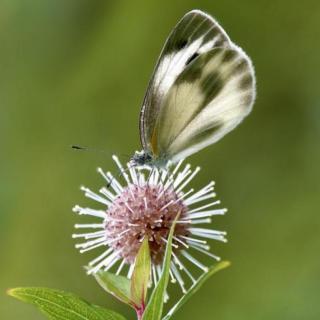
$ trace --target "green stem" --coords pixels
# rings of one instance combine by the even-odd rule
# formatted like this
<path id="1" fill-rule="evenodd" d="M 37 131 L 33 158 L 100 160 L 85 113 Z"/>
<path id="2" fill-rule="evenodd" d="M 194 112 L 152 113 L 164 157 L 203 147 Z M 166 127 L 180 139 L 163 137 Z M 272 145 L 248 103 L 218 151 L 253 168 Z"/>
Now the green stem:
<path id="1" fill-rule="evenodd" d="M 145 311 L 145 307 L 144 303 L 139 307 L 137 307 L 135 308 L 137 316 L 137 320 L 141 320 L 144 312 Z"/>

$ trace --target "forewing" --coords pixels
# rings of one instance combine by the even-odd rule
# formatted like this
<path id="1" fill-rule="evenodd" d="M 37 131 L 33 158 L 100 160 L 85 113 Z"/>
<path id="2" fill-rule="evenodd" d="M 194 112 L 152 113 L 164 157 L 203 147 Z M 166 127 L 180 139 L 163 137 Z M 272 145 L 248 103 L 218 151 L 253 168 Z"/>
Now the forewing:
<path id="1" fill-rule="evenodd" d="M 226 33 L 212 17 L 198 10 L 193 10 L 185 15 L 177 24 L 169 36 L 162 51 L 150 82 L 148 88 L 141 111 L 140 118 L 140 135 L 143 148 L 150 151 L 156 156 L 158 152 L 157 147 L 157 138 L 155 130 L 157 120 L 165 101 L 167 100 L 167 95 L 172 86 L 193 61 L 199 56 L 217 47 L 230 47 L 231 43 Z"/>
<path id="2" fill-rule="evenodd" d="M 230 48 L 215 48 L 199 56 L 183 70 L 167 93 L 162 103 L 154 131 L 157 137 L 156 141 L 159 154 L 174 161 L 184 158 L 217 141 L 238 125 L 251 110 L 255 95 L 255 78 L 253 68 L 250 60 L 242 50 L 234 45 Z"/>

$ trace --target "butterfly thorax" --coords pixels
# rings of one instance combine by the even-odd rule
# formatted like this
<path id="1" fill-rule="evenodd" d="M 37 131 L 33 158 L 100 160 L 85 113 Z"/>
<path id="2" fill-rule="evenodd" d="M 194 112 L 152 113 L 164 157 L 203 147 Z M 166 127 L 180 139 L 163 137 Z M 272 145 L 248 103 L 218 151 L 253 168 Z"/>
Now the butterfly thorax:
<path id="1" fill-rule="evenodd" d="M 155 158 L 150 152 L 143 150 L 139 151 L 136 151 L 132 157 L 131 159 L 131 163 L 135 166 L 146 166 L 153 167 L 164 168 L 168 165 L 168 161 L 167 159 L 162 157 L 160 158 Z"/>

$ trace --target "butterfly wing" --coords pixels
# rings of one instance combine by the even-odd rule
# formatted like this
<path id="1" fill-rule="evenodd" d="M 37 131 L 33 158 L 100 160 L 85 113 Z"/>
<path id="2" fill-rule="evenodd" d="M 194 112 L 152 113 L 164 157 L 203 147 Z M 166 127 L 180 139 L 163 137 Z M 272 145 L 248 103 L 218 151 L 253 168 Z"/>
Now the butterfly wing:
<path id="1" fill-rule="evenodd" d="M 152 138 L 158 114 L 162 106 L 167 93 L 177 78 L 186 67 L 199 53 L 203 53 L 217 46 L 226 46 L 230 45 L 230 41 L 227 35 L 221 27 L 208 15 L 198 10 L 193 10 L 185 15 L 177 24 L 169 36 L 163 48 L 148 87 L 141 111 L 140 118 L 140 137 L 144 150 L 152 150 Z"/>
<path id="2" fill-rule="evenodd" d="M 250 60 L 239 48 L 216 48 L 200 56 L 181 73 L 167 94 L 160 111 L 154 131 L 157 136 L 157 149 L 160 155 L 164 155 L 174 161 L 184 158 L 217 141 L 237 126 L 251 110 L 255 95 L 255 82 L 254 75 Z"/>
<path id="3" fill-rule="evenodd" d="M 173 30 L 164 47 L 149 85 L 140 116 L 140 131 L 143 148 L 148 151 L 156 158 L 166 158 L 175 161 L 187 156 L 213 143 L 230 131 L 250 112 L 254 98 L 255 86 L 254 73 L 250 60 L 241 50 L 232 43 L 222 28 L 209 16 L 198 10 L 194 10 L 186 14 Z"/>

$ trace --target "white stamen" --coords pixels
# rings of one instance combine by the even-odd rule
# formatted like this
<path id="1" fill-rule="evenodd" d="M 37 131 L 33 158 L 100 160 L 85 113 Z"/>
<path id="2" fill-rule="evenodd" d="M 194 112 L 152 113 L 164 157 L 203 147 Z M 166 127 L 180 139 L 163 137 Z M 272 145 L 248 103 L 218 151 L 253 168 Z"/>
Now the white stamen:
<path id="1" fill-rule="evenodd" d="M 194 191 L 194 189 L 190 189 L 188 192 L 184 193 L 176 200 L 173 202 L 176 203 L 178 202 L 187 196 Z"/>
<path id="2" fill-rule="evenodd" d="M 88 208 L 83 208 L 77 205 L 75 206 L 74 206 L 72 210 L 80 215 L 88 215 L 100 218 L 105 218 L 106 214 L 105 211 L 101 210 L 96 210 Z"/>
<path id="3" fill-rule="evenodd" d="M 93 245 L 89 247 L 79 250 L 80 253 L 85 253 L 83 252 L 92 251 L 90 250 L 95 249 L 101 246 L 105 246 L 109 243 L 106 241 L 102 241 L 104 242 L 98 243 L 95 245 Z"/>
<path id="4" fill-rule="evenodd" d="M 167 303 L 169 299 L 169 296 L 166 289 L 164 297 L 164 303 Z"/>
<path id="5" fill-rule="evenodd" d="M 211 234 L 224 235 L 228 234 L 224 231 L 221 231 L 208 229 L 204 228 L 194 228 L 193 227 L 189 228 L 190 231 L 195 234 L 196 233 L 206 233 Z"/>
<path id="6" fill-rule="evenodd" d="M 131 208 L 127 202 L 124 202 L 124 204 L 131 213 L 134 213 L 133 209 Z"/>
<path id="7" fill-rule="evenodd" d="M 183 268 L 183 266 L 178 258 L 174 252 L 172 252 L 173 259 L 177 265 L 178 265 L 180 270 L 184 269 Z"/>
<path id="8" fill-rule="evenodd" d="M 219 241 L 226 243 L 227 241 L 227 239 L 221 235 L 218 235 L 206 233 L 192 233 L 195 235 L 199 236 L 203 238 L 211 239 Z"/>
<path id="9" fill-rule="evenodd" d="M 136 171 L 134 167 L 129 164 L 131 163 L 128 163 L 127 166 L 129 169 L 129 173 L 130 171 L 131 178 L 134 184 L 136 185 L 138 184 L 138 180 Z"/>
<path id="10" fill-rule="evenodd" d="M 162 274 L 161 266 L 159 265 L 156 266 L 156 270 L 158 278 L 159 279 L 160 279 Z"/>
<path id="11" fill-rule="evenodd" d="M 168 244 L 168 241 L 163 237 L 161 237 L 162 240 L 167 244 Z M 175 244 L 172 243 L 172 247 L 177 248 L 179 248 L 179 246 Z"/>
<path id="12" fill-rule="evenodd" d="M 121 258 L 122 257 L 117 256 L 115 257 L 110 261 L 108 261 L 108 265 L 105 267 L 104 271 L 107 271 L 111 269 Z"/>
<path id="13" fill-rule="evenodd" d="M 128 279 L 131 279 L 134 269 L 135 263 L 132 263 L 129 268 L 129 270 L 127 276 Z"/>
<path id="14" fill-rule="evenodd" d="M 213 254 L 197 246 L 193 246 L 194 249 L 207 255 L 215 259 L 215 260 L 220 261 L 221 259 L 220 257 Z"/>
<path id="15" fill-rule="evenodd" d="M 171 175 L 173 177 L 176 173 L 180 167 L 184 160 L 183 158 L 182 160 L 180 160 L 174 169 Z"/>
<path id="16" fill-rule="evenodd" d="M 155 266 L 153 265 L 152 266 L 153 281 L 155 286 L 156 286 L 158 282 L 157 279 Z"/>
<path id="17" fill-rule="evenodd" d="M 191 262 L 201 269 L 205 272 L 208 272 L 208 268 L 201 263 L 187 252 L 184 249 L 183 251 L 182 249 L 181 254 L 185 257 Z"/>
<path id="18" fill-rule="evenodd" d="M 210 250 L 210 246 L 208 245 L 203 244 L 194 242 L 189 242 L 190 247 L 197 248 L 199 247 L 205 249 L 203 250 L 208 250 L 206 251 Z"/>
<path id="19" fill-rule="evenodd" d="M 110 248 L 104 252 L 96 258 L 93 260 L 89 262 L 89 266 L 92 266 L 99 261 L 104 258 L 108 255 L 113 251 L 113 248 Z"/>
<path id="20" fill-rule="evenodd" d="M 72 234 L 72 238 L 83 238 L 87 239 L 100 237 L 104 235 L 105 235 L 105 230 L 101 230 L 103 231 L 99 231 L 90 233 L 76 234 Z"/>
<path id="21" fill-rule="evenodd" d="M 193 224 L 208 224 L 212 222 L 212 219 L 208 218 L 204 219 L 193 220 L 192 219 L 191 224 L 195 225 Z"/>
<path id="22" fill-rule="evenodd" d="M 115 162 L 119 169 L 122 175 L 126 181 L 128 185 L 131 183 L 131 182 L 128 175 L 125 171 L 121 163 L 116 155 L 113 155 L 112 158 Z"/>
<path id="23" fill-rule="evenodd" d="M 180 160 L 171 174 L 168 177 L 168 173 L 165 174 L 165 177 L 167 177 L 167 182 L 163 181 L 164 185 L 164 190 L 165 190 L 171 185 L 173 185 L 174 181 L 174 176 L 183 162 L 185 160 Z"/>
<path id="24" fill-rule="evenodd" d="M 97 239 L 90 241 L 88 241 L 84 243 L 77 244 L 76 243 L 75 248 L 85 248 L 90 247 L 90 246 L 95 244 L 98 243 L 106 241 L 106 239 L 104 235 L 103 237 L 101 237 Z"/>
<path id="25" fill-rule="evenodd" d="M 179 224 L 191 224 L 192 220 L 177 220 L 176 223 Z"/>
<path id="26" fill-rule="evenodd" d="M 105 173 L 102 169 L 103 168 L 98 167 L 97 170 L 98 173 L 102 175 L 102 176 L 106 181 L 109 185 L 110 181 L 106 174 Z"/>
<path id="27" fill-rule="evenodd" d="M 181 288 L 183 293 L 185 294 L 186 292 L 186 290 L 184 286 L 184 282 L 182 278 L 180 273 L 173 262 L 171 262 L 171 269 Z"/>
<path id="28" fill-rule="evenodd" d="M 167 204 L 162 207 L 159 211 L 163 211 L 164 210 L 170 205 L 174 202 L 174 200 L 170 200 Z"/>
<path id="29" fill-rule="evenodd" d="M 118 222 L 123 222 L 123 219 L 117 219 L 109 215 L 110 216 L 106 216 L 105 218 L 105 222 L 110 223 L 116 224 L 114 223 Z"/>
<path id="30" fill-rule="evenodd" d="M 177 188 L 182 182 L 192 171 L 191 170 L 187 170 L 189 171 L 179 173 L 175 180 L 174 179 L 174 183 L 173 184 L 175 189 L 177 189 Z"/>
<path id="31" fill-rule="evenodd" d="M 207 208 L 221 203 L 221 201 L 219 200 L 212 202 L 208 204 L 202 206 L 189 211 L 188 213 L 190 213 L 188 214 L 194 213 Z"/>
<path id="32" fill-rule="evenodd" d="M 191 203 L 192 203 L 193 200 L 202 196 L 203 195 L 207 194 L 207 193 L 212 191 L 213 189 L 214 191 L 213 185 L 214 187 L 214 183 L 212 180 L 210 183 L 198 191 L 186 200 L 187 201 Z"/>
<path id="33" fill-rule="evenodd" d="M 227 242 L 226 238 L 224 237 L 226 234 L 226 232 L 213 230 L 201 228 L 189 228 L 189 229 L 194 235 L 199 236 L 203 238 L 207 238 L 216 240 L 224 242 Z"/>
<path id="34" fill-rule="evenodd" d="M 154 185 L 157 185 L 159 183 L 159 179 L 160 175 L 159 171 L 156 167 L 154 177 L 154 182 L 153 180 Z"/>
<path id="35" fill-rule="evenodd" d="M 216 193 L 213 192 L 209 194 L 198 198 L 194 199 L 191 201 L 188 199 L 187 198 L 188 204 L 189 205 L 200 202 L 201 201 L 202 201 L 212 198 L 216 197 Z"/>
<path id="36" fill-rule="evenodd" d="M 92 229 L 99 228 L 103 228 L 104 226 L 104 224 L 75 224 L 74 228 L 75 227 L 76 229 L 89 228 L 87 229 L 94 228 Z"/>
<path id="37" fill-rule="evenodd" d="M 119 236 L 121 236 L 126 233 L 130 231 L 132 229 L 129 228 L 125 230 L 120 233 Z"/>
<path id="38" fill-rule="evenodd" d="M 179 265 L 183 266 L 182 267 L 181 270 L 183 270 L 192 281 L 194 284 L 196 281 L 192 275 L 182 262 L 177 258 L 178 262 L 179 260 Z"/>
<path id="39" fill-rule="evenodd" d="M 117 194 L 121 194 L 123 190 L 123 188 L 116 178 L 109 172 L 106 173 L 106 174 L 110 181 L 110 184 L 111 186 Z"/>
<path id="40" fill-rule="evenodd" d="M 157 200 L 164 194 L 165 190 L 164 186 L 158 195 L 156 199 Z"/>
<path id="41" fill-rule="evenodd" d="M 138 169 L 139 183 L 140 186 L 143 186 L 145 183 L 145 177 L 143 173 L 141 173 L 140 169 Z"/>
<path id="42" fill-rule="evenodd" d="M 99 263 L 93 268 L 88 271 L 88 274 L 96 273 L 97 272 L 103 267 L 108 267 L 109 265 L 109 264 L 113 263 L 114 259 L 118 256 L 119 252 L 120 251 L 115 251 L 112 253 L 106 258 Z"/>
<path id="43" fill-rule="evenodd" d="M 155 185 L 155 174 L 156 170 L 157 169 L 153 168 L 152 169 L 150 172 L 148 179 L 149 185 Z"/>
<path id="44" fill-rule="evenodd" d="M 205 244 L 207 243 L 206 241 L 193 238 L 186 236 L 182 236 L 182 235 L 179 237 L 186 239 L 188 243 L 189 242 L 193 242 Z"/>
<path id="45" fill-rule="evenodd" d="M 197 167 L 194 171 L 185 181 L 176 191 L 177 193 L 181 191 L 195 176 L 200 170 L 200 167 Z"/>
<path id="46" fill-rule="evenodd" d="M 119 275 L 121 272 L 125 264 L 125 260 L 123 259 L 117 270 L 116 275 Z"/>
<path id="47" fill-rule="evenodd" d="M 171 279 L 171 283 L 176 283 L 176 279 L 175 279 L 173 274 L 171 268 L 169 270 L 169 274 Z"/>
<path id="48" fill-rule="evenodd" d="M 225 209 L 218 209 L 214 210 L 210 210 L 201 212 L 197 212 L 189 215 L 185 218 L 191 219 L 194 219 L 207 217 L 211 217 L 217 215 L 223 215 L 228 211 Z"/>
<path id="49" fill-rule="evenodd" d="M 168 172 L 169 171 L 163 170 L 162 171 L 160 179 L 160 183 L 163 184 L 165 183 L 165 180 L 167 176 Z"/>
<path id="50" fill-rule="evenodd" d="M 187 164 L 182 172 L 179 173 L 174 182 L 174 188 L 176 189 L 179 185 L 192 171 L 190 169 L 190 164 Z"/>
<path id="51" fill-rule="evenodd" d="M 85 196 L 103 204 L 107 205 L 109 207 L 111 204 L 112 203 L 108 200 L 91 191 L 91 190 L 83 186 L 82 185 L 80 189 L 85 192 Z"/>
<path id="52" fill-rule="evenodd" d="M 163 191 L 164 193 L 168 188 L 169 190 L 169 187 L 173 185 L 174 179 L 170 177 L 169 179 L 168 177 L 168 179 L 164 186 Z"/>
<path id="53" fill-rule="evenodd" d="M 131 184 L 130 186 L 129 184 L 128 189 L 133 200 L 137 199 L 136 198 L 134 194 L 134 192 Z"/>
<path id="54" fill-rule="evenodd" d="M 186 243 L 177 237 L 176 236 L 172 236 L 174 237 L 172 238 L 181 244 L 188 249 L 189 247 Z"/>
<path id="55" fill-rule="evenodd" d="M 111 201 L 114 201 L 116 198 L 116 196 L 110 192 L 107 188 L 103 187 L 100 189 L 100 193 L 101 193 L 105 196 Z"/>

